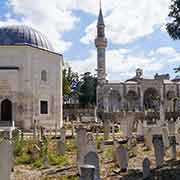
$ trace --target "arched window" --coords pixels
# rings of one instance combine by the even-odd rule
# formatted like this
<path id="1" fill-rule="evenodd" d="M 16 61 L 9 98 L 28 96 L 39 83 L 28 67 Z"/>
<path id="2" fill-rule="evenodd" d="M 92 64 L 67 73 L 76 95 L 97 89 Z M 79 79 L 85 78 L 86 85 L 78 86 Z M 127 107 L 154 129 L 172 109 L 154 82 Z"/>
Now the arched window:
<path id="1" fill-rule="evenodd" d="M 47 81 L 47 73 L 44 69 L 42 72 L 41 70 L 41 80 L 45 82 Z"/>

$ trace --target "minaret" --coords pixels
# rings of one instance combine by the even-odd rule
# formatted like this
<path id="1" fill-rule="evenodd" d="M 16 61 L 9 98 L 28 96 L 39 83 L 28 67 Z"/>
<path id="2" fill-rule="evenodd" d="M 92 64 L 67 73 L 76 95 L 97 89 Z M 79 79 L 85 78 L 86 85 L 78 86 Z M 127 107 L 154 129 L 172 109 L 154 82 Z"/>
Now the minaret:
<path id="1" fill-rule="evenodd" d="M 101 7 L 100 5 L 99 18 L 98 16 L 97 31 L 97 36 L 95 40 L 95 44 L 97 49 L 97 71 L 98 83 L 101 84 L 105 83 L 106 79 L 106 64 L 105 57 L 106 53 L 105 53 L 107 45 L 107 40 L 105 36 L 105 27 L 104 20 Z"/>
<path id="2" fill-rule="evenodd" d="M 105 36 L 105 27 L 104 20 L 102 12 L 101 6 L 100 4 L 100 9 L 99 14 L 97 26 L 97 36 L 95 40 L 95 44 L 97 49 L 97 77 L 98 81 L 96 95 L 97 93 L 97 112 L 104 112 L 105 107 L 104 104 L 104 85 L 106 82 L 106 63 L 105 59 L 107 43 L 107 40 Z"/>

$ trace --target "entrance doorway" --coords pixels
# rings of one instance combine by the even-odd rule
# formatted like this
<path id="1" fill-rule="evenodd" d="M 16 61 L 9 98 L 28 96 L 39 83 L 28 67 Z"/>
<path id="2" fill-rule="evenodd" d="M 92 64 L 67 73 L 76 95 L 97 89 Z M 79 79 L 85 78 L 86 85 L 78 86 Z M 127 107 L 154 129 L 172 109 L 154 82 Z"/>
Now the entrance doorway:
<path id="1" fill-rule="evenodd" d="M 12 119 L 12 102 L 10 100 L 6 99 L 2 101 L 1 106 L 1 121 L 10 121 L 11 123 Z"/>

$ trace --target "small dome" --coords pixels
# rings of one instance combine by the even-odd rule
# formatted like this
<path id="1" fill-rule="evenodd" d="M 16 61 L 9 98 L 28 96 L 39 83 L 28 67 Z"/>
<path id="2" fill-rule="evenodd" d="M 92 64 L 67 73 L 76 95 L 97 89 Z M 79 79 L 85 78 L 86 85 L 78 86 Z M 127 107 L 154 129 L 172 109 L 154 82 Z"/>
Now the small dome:
<path id="1" fill-rule="evenodd" d="M 50 51 L 54 52 L 54 50 L 51 44 L 45 36 L 41 33 L 30 27 L 23 25 L 13 25 L 11 26 L 6 26 L 0 27 L 0 45 L 28 45 Z"/>

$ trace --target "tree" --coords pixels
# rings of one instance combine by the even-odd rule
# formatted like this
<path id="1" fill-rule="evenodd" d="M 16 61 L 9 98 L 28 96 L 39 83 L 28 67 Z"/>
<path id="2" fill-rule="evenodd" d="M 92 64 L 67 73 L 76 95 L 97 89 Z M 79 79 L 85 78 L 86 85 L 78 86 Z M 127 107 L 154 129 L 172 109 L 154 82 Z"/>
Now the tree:
<path id="1" fill-rule="evenodd" d="M 79 102 L 83 105 L 95 105 L 96 103 L 96 94 L 97 78 L 95 76 L 91 75 L 91 73 L 89 72 L 87 72 L 83 74 L 80 82 L 78 87 L 79 89 Z"/>
<path id="2" fill-rule="evenodd" d="M 71 68 L 72 67 L 66 67 L 63 71 L 63 93 L 64 103 L 68 102 L 71 98 L 75 98 L 77 95 L 78 97 L 77 86 L 79 82 L 79 78 L 78 73 L 73 72 Z"/>
<path id="3" fill-rule="evenodd" d="M 168 33 L 173 40 L 180 40 L 180 0 L 172 0 L 170 6 L 170 11 L 168 17 L 169 17 L 169 21 L 166 25 L 166 28 Z"/>
<path id="4" fill-rule="evenodd" d="M 166 29 L 168 33 L 173 40 L 180 40 L 180 0 L 171 0 L 170 9 L 169 16 L 168 14 L 169 20 L 169 21 L 166 25 Z M 180 66 L 174 69 L 176 73 L 179 72 L 180 72 Z"/>

